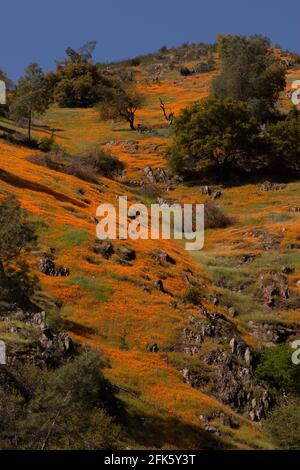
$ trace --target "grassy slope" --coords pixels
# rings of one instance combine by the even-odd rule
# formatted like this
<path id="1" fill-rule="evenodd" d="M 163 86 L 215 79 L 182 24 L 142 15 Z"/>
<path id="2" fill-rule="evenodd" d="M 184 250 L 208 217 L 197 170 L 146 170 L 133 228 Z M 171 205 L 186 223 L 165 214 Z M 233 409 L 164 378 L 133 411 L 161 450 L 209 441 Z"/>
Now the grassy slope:
<path id="1" fill-rule="evenodd" d="M 154 241 L 129 243 L 137 250 L 137 259 L 132 267 L 123 267 L 102 259 L 99 266 L 91 265 L 85 260 L 95 237 L 95 226 L 90 220 L 101 202 L 115 202 L 117 195 L 127 195 L 130 201 L 136 201 L 136 194 L 120 183 L 103 179 L 104 186 L 100 193 L 95 186 L 65 175 L 31 164 L 26 159 L 33 151 L 0 142 L 0 167 L 24 179 L 25 188 L 17 187 L 13 178 L 10 182 L 0 181 L 1 194 L 12 191 L 32 215 L 32 219 L 45 222 L 39 227 L 41 248 L 56 247 L 59 263 L 72 269 L 70 278 L 63 279 L 46 277 L 38 273 L 46 293 L 63 302 L 62 313 L 68 322 L 71 333 L 79 340 L 102 350 L 113 367 L 106 370 L 107 377 L 124 389 L 118 395 L 127 407 L 131 437 L 140 447 L 187 448 L 203 447 L 211 437 L 204 432 L 198 414 L 227 408 L 212 397 L 191 388 L 183 382 L 181 374 L 168 363 L 168 347 L 173 344 L 194 308 L 190 307 L 175 309 L 170 306 L 170 297 L 159 292 L 145 293 L 134 281 L 142 281 L 145 274 L 151 277 L 151 285 L 165 271 L 168 277 L 164 284 L 175 296 L 180 296 L 186 288 L 182 279 L 183 267 L 189 267 L 196 271 L 207 291 L 211 289 L 210 282 L 217 274 L 217 269 L 228 269 L 234 255 L 252 250 L 250 238 L 246 243 L 247 248 L 234 248 L 231 242 L 253 227 L 262 226 L 279 231 L 282 226 L 288 227 L 283 244 L 294 239 L 299 227 L 299 214 L 281 221 L 287 205 L 296 205 L 300 184 L 290 184 L 288 189 L 279 193 L 256 195 L 253 186 L 227 189 L 221 203 L 227 212 L 236 216 L 236 224 L 225 230 L 213 230 L 207 233 L 205 250 L 191 258 L 173 241 L 161 241 L 159 246 L 177 260 L 176 266 L 162 268 L 153 262 L 149 254 L 159 244 Z M 127 177 L 138 177 L 145 164 L 164 165 L 163 159 L 159 152 L 149 152 L 146 147 L 153 143 L 165 145 L 169 139 L 168 132 L 162 128 L 158 136 L 149 138 L 127 130 L 126 126 L 100 122 L 96 110 L 71 110 L 52 108 L 42 123 L 54 128 L 57 141 L 67 149 L 76 153 L 112 140 L 110 147 L 128 166 Z M 144 84 L 145 72 L 138 67 L 141 91 L 147 96 L 147 108 L 138 114 L 138 122 L 159 126 L 165 126 L 158 105 L 158 96 L 162 97 L 175 112 L 192 101 L 206 97 L 213 73 L 183 78 L 171 71 L 160 84 Z M 221 440 L 234 448 L 269 448 L 273 446 L 257 427 L 244 418 L 238 417 L 241 427 L 238 431 L 224 428 Z M 198 189 L 180 186 L 173 196 L 186 202 L 201 201 Z M 129 139 L 140 141 L 141 151 L 137 154 L 127 154 L 121 142 Z M 235 320 L 249 341 L 244 320 L 254 313 L 246 304 L 242 317 Z M 147 353 L 146 344 L 157 341 L 161 352 L 155 355 Z M 26 188 L 26 182 L 42 185 L 56 192 L 52 195 L 42 190 L 41 186 Z M 264 262 L 277 263 L 276 256 L 266 252 Z M 39 127 L 34 132 L 40 136 L 49 134 L 49 129 Z M 297 270 L 290 278 L 291 284 L 300 276 L 299 260 Z M 37 260 L 33 256 L 31 263 L 35 270 Z M 289 321 L 289 314 L 282 312 L 282 317 Z M 77 212 L 69 212 L 65 207 L 73 207 Z M 299 319 L 299 313 L 294 312 L 292 319 Z M 78 190 L 84 189 L 84 197 Z M 83 199 L 91 200 L 87 205 Z M 276 214 L 275 220 L 270 216 Z"/>

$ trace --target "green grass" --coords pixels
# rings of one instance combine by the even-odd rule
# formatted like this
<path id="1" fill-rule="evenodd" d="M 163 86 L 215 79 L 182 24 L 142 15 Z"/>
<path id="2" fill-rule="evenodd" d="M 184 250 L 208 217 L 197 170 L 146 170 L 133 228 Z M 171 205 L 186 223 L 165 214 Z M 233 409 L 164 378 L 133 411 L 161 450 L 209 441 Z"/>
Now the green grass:
<path id="1" fill-rule="evenodd" d="M 99 276 L 95 277 L 88 277 L 84 275 L 79 274 L 75 274 L 65 283 L 68 285 L 74 285 L 80 287 L 81 290 L 90 294 L 95 300 L 104 301 L 108 300 L 109 296 L 113 293 L 113 289 L 109 286 L 108 286 L 103 283 L 103 279 Z"/>
<path id="2" fill-rule="evenodd" d="M 89 237 L 89 232 L 85 230 L 82 229 L 80 230 L 72 228 L 68 228 L 66 232 L 65 232 L 60 240 L 57 240 L 59 244 L 60 248 L 70 249 L 79 246 L 86 241 Z"/>

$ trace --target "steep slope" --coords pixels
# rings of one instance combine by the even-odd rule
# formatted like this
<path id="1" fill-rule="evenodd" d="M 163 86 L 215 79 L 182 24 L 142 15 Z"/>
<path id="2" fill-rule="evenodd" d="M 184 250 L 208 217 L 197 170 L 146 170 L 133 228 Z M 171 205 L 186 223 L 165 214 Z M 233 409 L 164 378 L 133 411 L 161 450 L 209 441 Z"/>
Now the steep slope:
<path id="1" fill-rule="evenodd" d="M 147 106 L 138 113 L 137 121 L 152 130 L 141 133 L 128 131 L 123 124 L 101 123 L 95 110 L 83 110 L 51 109 L 43 122 L 54 132 L 57 142 L 74 153 L 96 146 L 104 146 L 117 155 L 127 166 L 125 175 L 118 181 L 102 178 L 99 184 L 90 184 L 74 177 L 35 165 L 28 160 L 34 151 L 0 141 L 0 181 L 1 195 L 15 194 L 38 227 L 40 248 L 41 252 L 30 254 L 30 264 L 48 295 L 61 305 L 61 315 L 70 334 L 81 342 L 102 350 L 112 365 L 105 372 L 110 381 L 117 386 L 119 397 L 127 408 L 128 446 L 136 444 L 148 448 L 203 448 L 220 446 L 238 448 L 271 448 L 272 444 L 258 426 L 220 402 L 207 387 L 191 387 L 184 377 L 184 368 L 193 366 L 194 359 L 189 357 L 181 346 L 182 331 L 187 327 L 190 316 L 199 317 L 199 308 L 188 302 L 181 302 L 189 286 L 187 275 L 203 293 L 202 305 L 210 312 L 222 314 L 248 344 L 259 348 L 261 341 L 251 334 L 247 324 L 250 319 L 273 318 L 272 312 L 252 312 L 257 307 L 247 297 L 239 304 L 239 294 L 233 294 L 227 284 L 222 286 L 216 282 L 219 267 L 231 273 L 236 271 L 234 261 L 237 257 L 254 252 L 262 263 L 295 264 L 295 270 L 288 279 L 296 296 L 295 281 L 300 278 L 299 265 L 294 252 L 285 253 L 286 244 L 295 242 L 300 215 L 286 210 L 297 205 L 298 183 L 292 184 L 280 192 L 259 192 L 255 196 L 253 186 L 226 189 L 220 203 L 226 212 L 238 219 L 228 229 L 213 229 L 207 232 L 205 250 L 191 257 L 176 241 L 139 241 L 113 242 L 114 254 L 109 260 L 95 253 L 95 222 L 96 208 L 102 202 L 115 204 L 118 195 L 127 195 L 129 202 L 144 201 L 154 197 L 127 183 L 144 177 L 144 165 L 160 167 L 164 166 L 163 150 L 170 137 L 170 132 L 164 122 L 159 106 L 159 96 L 177 114 L 182 107 L 195 100 L 207 96 L 210 81 L 216 72 L 182 77 L 175 71 L 165 72 L 158 82 L 151 83 L 148 72 L 136 66 L 138 85 L 147 98 Z M 257 227 L 270 233 L 281 233 L 282 262 L 275 259 L 278 253 L 264 252 L 252 242 L 251 232 Z M 172 192 L 166 191 L 166 184 L 159 184 L 159 196 L 183 202 L 202 202 L 205 198 L 197 187 L 191 188 L 179 184 Z M 70 276 L 63 278 L 44 275 L 37 268 L 40 257 L 52 249 L 57 262 L 70 270 Z M 282 309 L 275 317 L 288 323 L 299 322 L 297 309 Z M 211 419 L 211 430 L 199 415 L 212 416 L 218 410 L 231 418 L 220 423 L 217 415 Z M 241 305 L 245 305 L 245 311 L 232 320 L 225 306 L 230 303 L 238 310 Z M 159 248 L 175 260 L 175 264 L 160 261 L 153 251 Z M 137 258 L 124 262 L 124 252 L 117 251 L 125 245 L 135 251 Z M 162 279 L 166 293 L 155 288 L 155 281 Z M 47 135 L 50 131 L 36 126 L 36 135 Z M 222 300 L 218 308 L 212 302 L 217 293 Z M 148 352 L 151 344 L 158 344 L 158 352 Z M 263 220 L 261 216 L 276 205 L 276 209 Z M 213 346 L 204 344 L 203 353 Z M 282 233 L 283 226 L 289 228 Z"/>

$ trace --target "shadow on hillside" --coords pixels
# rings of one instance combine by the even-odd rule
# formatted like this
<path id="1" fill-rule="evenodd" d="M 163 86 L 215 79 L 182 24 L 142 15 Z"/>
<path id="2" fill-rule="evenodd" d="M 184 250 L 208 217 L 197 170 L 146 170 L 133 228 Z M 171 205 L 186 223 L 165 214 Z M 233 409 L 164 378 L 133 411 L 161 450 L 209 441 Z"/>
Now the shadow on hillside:
<path id="1" fill-rule="evenodd" d="M 69 331 L 79 336 L 86 337 L 91 335 L 95 335 L 97 333 L 95 329 L 92 327 L 86 326 L 84 325 L 68 319 L 64 319 L 63 323 L 65 324 L 63 325 L 64 329 Z"/>
<path id="2" fill-rule="evenodd" d="M 226 447 L 222 441 L 215 436 L 190 424 L 185 423 L 177 418 L 166 413 L 162 417 L 147 415 L 140 415 L 136 413 L 132 413 L 128 410 L 117 417 L 121 423 L 128 431 L 128 437 L 140 446 L 149 449 L 164 449 L 168 448 L 189 449 L 199 449 L 203 450 L 214 449 L 223 449 Z"/>
<path id="3" fill-rule="evenodd" d="M 258 185 L 268 181 L 274 184 L 286 184 L 296 182 L 300 180 L 300 176 L 294 175 L 290 175 L 270 174 L 267 173 L 263 174 L 253 175 L 250 177 L 240 176 L 224 178 L 217 178 L 207 177 L 196 179 L 186 179 L 184 182 L 185 185 L 189 187 L 208 185 L 209 186 L 221 186 L 225 188 L 236 187 L 246 185 Z"/>

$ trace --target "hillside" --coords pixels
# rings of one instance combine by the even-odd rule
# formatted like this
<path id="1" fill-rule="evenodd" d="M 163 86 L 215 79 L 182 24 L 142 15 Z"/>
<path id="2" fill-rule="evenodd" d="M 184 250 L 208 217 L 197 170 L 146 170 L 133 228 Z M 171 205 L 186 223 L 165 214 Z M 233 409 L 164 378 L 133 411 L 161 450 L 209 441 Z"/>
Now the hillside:
<path id="1" fill-rule="evenodd" d="M 213 192 L 220 190 L 222 194 L 217 203 L 221 210 L 233 220 L 227 227 L 206 229 L 204 250 L 194 253 L 185 252 L 181 243 L 174 240 L 112 241 L 114 254 L 105 258 L 95 248 L 95 219 L 97 207 L 103 202 L 114 204 L 118 195 L 126 195 L 129 203 L 138 202 L 149 204 L 159 199 L 183 203 L 203 203 L 209 198 L 199 185 L 149 180 L 144 167 L 165 168 L 164 151 L 171 139 L 171 130 L 166 124 L 159 105 L 159 97 L 177 117 L 180 110 L 195 101 L 207 97 L 212 79 L 219 70 L 182 76 L 178 67 L 195 68 L 200 61 L 192 55 L 168 59 L 162 55 L 137 64 L 123 63 L 108 66 L 132 72 L 138 89 L 146 96 L 146 105 L 137 112 L 136 122 L 143 126 L 143 132 L 129 130 L 124 123 L 100 121 L 98 110 L 51 107 L 44 116 L 34 123 L 32 136 L 41 137 L 54 136 L 55 141 L 73 156 L 96 147 L 111 151 L 126 165 L 123 175 L 114 179 L 101 177 L 97 185 L 32 162 L 38 151 L 0 139 L 0 196 L 15 195 L 36 226 L 39 239 L 39 250 L 27 254 L 32 272 L 38 276 L 44 296 L 34 299 L 38 306 L 58 316 L 68 334 L 76 341 L 100 350 L 109 363 L 103 374 L 116 388 L 116 395 L 127 412 L 118 416 L 124 427 L 123 444 L 129 448 L 166 449 L 193 449 L 222 448 L 245 449 L 271 449 L 276 446 L 265 432 L 259 420 L 251 421 L 249 413 L 253 396 L 249 397 L 243 413 L 229 404 L 237 398 L 226 398 L 226 384 L 229 379 L 219 374 L 219 394 L 214 387 L 213 376 L 220 366 L 218 355 L 235 347 L 230 342 L 233 336 L 253 351 L 259 351 L 268 343 L 279 343 L 279 333 L 287 340 L 296 336 L 300 328 L 300 253 L 299 236 L 300 220 L 299 201 L 300 181 L 265 185 L 261 182 L 231 187 L 212 187 Z M 68 277 L 47 276 L 37 268 L 43 253 L 51 253 L 55 255 L 55 263 L 70 270 Z M 11 321 L 4 321 L 0 330 L 0 339 L 6 340 L 8 349 L 20 341 L 18 330 L 12 330 Z M 275 307 L 266 305 L 267 286 L 275 283 L 280 284 Z M 197 306 L 187 294 L 193 287 L 201 297 Z M 288 73 L 288 85 L 300 71 L 291 68 Z M 205 328 L 200 347 L 196 337 L 197 328 Z M 15 125 L 1 118 L 1 126 L 16 129 Z M 283 94 L 282 107 L 289 107 L 289 99 Z M 159 290 L 155 282 L 163 280 L 164 291 Z M 284 297 L 280 288 L 290 290 L 289 298 Z M 261 393 L 261 389 L 251 382 L 254 393 Z M 207 323 L 213 326 L 213 334 L 207 333 Z M 283 272 L 283 268 L 290 266 L 294 269 Z"/>

